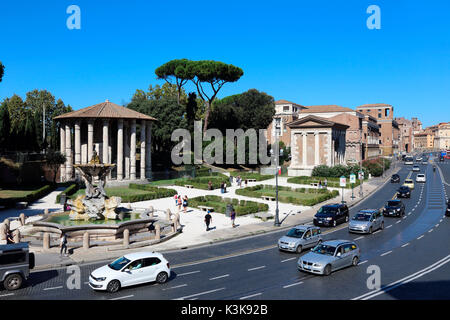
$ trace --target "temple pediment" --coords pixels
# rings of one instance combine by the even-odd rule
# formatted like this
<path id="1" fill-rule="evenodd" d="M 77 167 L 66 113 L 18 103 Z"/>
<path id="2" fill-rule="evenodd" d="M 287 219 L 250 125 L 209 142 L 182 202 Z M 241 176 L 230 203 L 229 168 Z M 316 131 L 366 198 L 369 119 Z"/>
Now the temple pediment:
<path id="1" fill-rule="evenodd" d="M 346 130 L 349 126 L 339 123 L 331 121 L 325 118 L 310 115 L 308 116 L 307 116 L 291 122 L 287 124 L 291 129 L 300 128 L 332 128 L 334 127 Z"/>

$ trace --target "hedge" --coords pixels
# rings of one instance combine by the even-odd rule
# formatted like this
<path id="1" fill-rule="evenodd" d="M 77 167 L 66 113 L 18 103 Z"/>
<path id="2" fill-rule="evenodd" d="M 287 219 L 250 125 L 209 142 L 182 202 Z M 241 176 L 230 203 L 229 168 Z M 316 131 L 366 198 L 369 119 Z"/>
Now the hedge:
<path id="1" fill-rule="evenodd" d="M 232 204 L 234 209 L 235 209 L 236 215 L 240 216 L 260 212 L 264 212 L 269 210 L 269 206 L 267 204 L 244 200 L 233 199 L 225 198 L 221 198 L 220 196 L 209 195 L 205 196 L 201 196 L 189 199 L 189 206 L 191 207 L 206 206 L 213 207 L 215 212 L 221 213 L 225 213 L 227 204 Z"/>
<path id="2" fill-rule="evenodd" d="M 262 175 L 258 173 L 245 172 L 241 172 L 237 171 L 235 172 L 231 172 L 230 174 L 234 177 L 241 176 L 242 180 L 251 179 L 256 179 L 256 181 L 261 181 L 271 179 L 275 177 L 274 175 Z"/>
<path id="3" fill-rule="evenodd" d="M 325 189 L 301 188 L 295 189 L 288 187 L 283 186 L 279 186 L 278 189 L 280 191 L 293 191 L 301 193 L 314 193 L 318 195 L 314 197 L 309 199 L 301 199 L 291 196 L 283 196 L 279 195 L 278 198 L 279 202 L 298 204 L 296 205 L 312 206 L 316 204 L 338 196 L 340 191 L 335 190 L 331 192 Z M 256 186 L 250 187 L 242 189 L 237 189 L 235 194 L 245 196 L 258 198 L 265 194 L 255 191 L 265 189 L 275 190 L 277 188 L 275 186 L 267 185 L 258 185 Z M 271 193 L 267 193 L 267 195 L 271 195 Z"/>
<path id="4" fill-rule="evenodd" d="M 321 180 L 323 185 L 324 180 L 327 179 L 327 187 L 341 188 L 340 185 L 340 178 L 330 177 L 315 177 L 303 176 L 300 176 L 296 177 L 292 177 L 287 179 L 287 183 L 302 184 L 308 185 L 311 183 L 317 183 Z M 349 181 L 349 177 L 345 177 L 347 178 L 347 183 L 345 188 L 352 188 L 352 186 Z M 355 182 L 354 187 L 361 185 L 359 179 L 356 179 L 356 184 Z M 365 180 L 367 180 L 367 176 L 365 176 Z"/>
<path id="5" fill-rule="evenodd" d="M 219 173 L 219 174 L 213 176 L 209 176 L 192 178 L 188 178 L 180 179 L 175 181 L 175 185 L 181 186 L 188 185 L 193 185 L 193 187 L 199 189 L 208 190 L 208 185 L 209 181 L 211 181 L 213 190 L 214 189 L 216 189 L 220 188 L 221 182 L 229 184 L 229 179 L 228 177 L 224 175 Z"/>
<path id="6" fill-rule="evenodd" d="M 24 202 L 31 203 L 45 196 L 50 193 L 53 189 L 53 187 L 49 185 L 46 185 L 38 189 L 23 197 L 16 197 L 6 198 L 0 199 L 0 204 L 1 206 L 10 207 L 14 207 L 16 203 L 20 202 Z"/>
<path id="7" fill-rule="evenodd" d="M 79 190 L 79 188 L 77 184 L 71 184 L 64 190 L 59 194 L 57 195 L 56 199 L 56 203 L 59 204 L 60 202 L 61 195 L 64 194 L 66 195 L 66 198 L 68 198 Z"/>

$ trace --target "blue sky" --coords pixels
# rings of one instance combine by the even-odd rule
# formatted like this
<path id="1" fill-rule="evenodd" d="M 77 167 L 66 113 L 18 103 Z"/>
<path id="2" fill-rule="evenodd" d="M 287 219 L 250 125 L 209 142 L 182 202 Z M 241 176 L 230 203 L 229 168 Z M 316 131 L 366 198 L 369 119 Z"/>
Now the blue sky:
<path id="1" fill-rule="evenodd" d="M 365 103 L 386 103 L 394 105 L 394 116 L 417 117 L 427 126 L 450 119 L 450 1 L 375 0 L 269 1 L 152 1 L 80 0 L 26 1 L 0 1 L 0 59 L 6 67 L 4 79 L 0 84 L 0 100 L 15 93 L 24 96 L 28 90 L 46 89 L 76 109 L 92 105 L 108 99 L 119 104 L 129 102 L 136 89 L 147 89 L 150 84 L 162 84 L 154 74 L 155 68 L 169 60 L 178 58 L 218 60 L 240 66 L 245 74 L 238 82 L 226 85 L 218 96 L 222 97 L 255 88 L 271 95 L 276 99 L 286 99 L 303 105 L 334 104 L 352 108 Z M 66 27 L 67 7 L 73 3 L 81 8 L 81 30 L 70 30 Z M 381 30 L 369 30 L 366 25 L 368 5 L 378 5 L 381 10 Z"/>

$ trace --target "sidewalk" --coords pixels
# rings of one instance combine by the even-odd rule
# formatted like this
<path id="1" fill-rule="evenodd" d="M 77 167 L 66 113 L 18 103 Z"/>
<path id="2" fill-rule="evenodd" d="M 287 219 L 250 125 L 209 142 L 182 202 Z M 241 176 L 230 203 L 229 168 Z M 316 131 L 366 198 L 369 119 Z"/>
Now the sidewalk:
<path id="1" fill-rule="evenodd" d="M 236 228 L 232 228 L 230 218 L 220 213 L 212 213 L 212 226 L 213 230 L 206 232 L 203 220 L 205 213 L 197 209 L 189 208 L 187 213 L 181 212 L 181 223 L 184 231 L 171 239 L 154 245 L 132 249 L 124 249 L 120 246 L 93 247 L 88 250 L 73 248 L 70 257 L 60 257 L 59 248 L 55 247 L 45 251 L 40 247 L 32 247 L 31 249 L 36 255 L 36 269 L 43 269 L 59 267 L 69 264 L 91 262 L 112 259 L 124 254 L 132 252 L 149 250 L 162 252 L 196 247 L 244 237 L 287 229 L 296 225 L 310 223 L 318 209 L 325 204 L 340 202 L 343 196 L 339 194 L 338 198 L 331 199 L 311 207 L 306 207 L 283 203 L 279 203 L 279 219 L 282 223 L 280 227 L 275 227 L 273 218 L 265 222 L 251 215 L 236 218 Z M 350 208 L 365 199 L 382 186 L 389 181 L 391 175 L 401 169 L 394 167 L 385 172 L 385 178 L 374 178 L 363 184 L 363 198 L 358 197 L 359 187 L 354 189 L 355 198 L 351 199 L 351 189 L 345 189 L 344 198 Z M 177 209 L 172 198 L 165 198 L 130 204 L 135 208 L 139 208 L 152 206 L 156 209 L 163 210 L 170 208 L 174 213 Z M 187 194 L 189 198 L 209 194 L 221 195 L 219 190 L 208 191 L 174 186 L 169 187 L 175 189 L 182 195 Z M 267 203 L 269 207 L 269 212 L 275 213 L 275 201 L 265 201 L 261 199 L 251 198 L 236 195 L 234 191 L 239 187 L 236 186 L 228 187 L 225 197 L 244 199 Z M 287 178 L 279 177 L 279 185 L 301 187 L 300 185 L 287 183 Z M 260 184 L 275 184 L 275 179 L 258 182 L 248 184 L 249 186 Z"/>

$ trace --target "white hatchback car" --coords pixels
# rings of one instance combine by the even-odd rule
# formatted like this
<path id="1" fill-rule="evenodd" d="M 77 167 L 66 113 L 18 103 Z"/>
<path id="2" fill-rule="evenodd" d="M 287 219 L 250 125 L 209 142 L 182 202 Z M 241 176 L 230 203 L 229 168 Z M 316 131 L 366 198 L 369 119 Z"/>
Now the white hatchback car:
<path id="1" fill-rule="evenodd" d="M 426 178 L 425 174 L 417 174 L 416 181 L 417 182 L 421 182 L 425 183 L 426 182 Z"/>
<path id="2" fill-rule="evenodd" d="M 120 288 L 150 282 L 165 283 L 170 276 L 171 272 L 169 264 L 162 254 L 154 252 L 138 252 L 124 255 L 111 263 L 95 270 L 89 275 L 89 284 L 92 289 L 97 290 L 105 290 L 112 293 L 117 292 Z"/>

